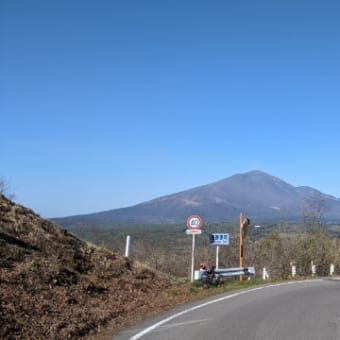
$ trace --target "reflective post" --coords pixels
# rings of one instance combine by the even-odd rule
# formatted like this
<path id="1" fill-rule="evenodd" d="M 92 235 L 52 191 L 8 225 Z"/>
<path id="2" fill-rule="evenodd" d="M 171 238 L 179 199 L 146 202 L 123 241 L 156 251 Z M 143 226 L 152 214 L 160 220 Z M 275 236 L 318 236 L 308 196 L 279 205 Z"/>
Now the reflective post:
<path id="1" fill-rule="evenodd" d="M 129 257 L 130 249 L 130 235 L 127 235 L 126 240 L 125 255 L 126 259 L 127 258 Z"/>

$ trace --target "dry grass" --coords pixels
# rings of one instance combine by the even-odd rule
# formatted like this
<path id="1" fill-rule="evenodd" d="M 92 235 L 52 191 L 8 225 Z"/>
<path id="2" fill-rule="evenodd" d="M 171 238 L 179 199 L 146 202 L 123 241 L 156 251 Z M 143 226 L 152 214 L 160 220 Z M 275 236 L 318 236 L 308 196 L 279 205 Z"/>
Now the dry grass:
<path id="1" fill-rule="evenodd" d="M 144 318 L 169 309 L 175 305 L 226 291 L 226 286 L 215 289 L 206 289 L 199 285 L 192 285 L 186 281 L 175 281 L 164 274 L 153 270 L 142 264 L 128 260 L 117 254 L 82 241 L 50 222 L 42 219 L 32 211 L 12 202 L 0 194 L 0 339 L 75 339 L 79 338 L 94 339 L 111 339 L 114 333 Z"/>
<path id="2" fill-rule="evenodd" d="M 0 339 L 53 339 L 89 337 L 99 333 L 108 327 L 112 331 L 132 322 L 153 311 L 159 310 L 182 301 L 167 298 L 178 285 L 165 275 L 155 272 L 139 263 L 137 264 L 104 249 L 89 245 L 49 222 L 42 219 L 30 210 L 13 203 L 1 195 L 0 200 L 0 319 L 1 326 Z"/>

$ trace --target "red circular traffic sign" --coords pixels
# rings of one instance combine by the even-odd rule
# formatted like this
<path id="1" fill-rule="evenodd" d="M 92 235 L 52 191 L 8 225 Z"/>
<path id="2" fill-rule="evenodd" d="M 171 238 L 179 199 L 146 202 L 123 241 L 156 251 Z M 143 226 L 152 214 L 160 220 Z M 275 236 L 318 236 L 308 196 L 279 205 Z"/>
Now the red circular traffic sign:
<path id="1" fill-rule="evenodd" d="M 192 215 L 188 217 L 186 222 L 188 229 L 195 230 L 201 229 L 203 222 L 200 216 L 196 215 Z"/>

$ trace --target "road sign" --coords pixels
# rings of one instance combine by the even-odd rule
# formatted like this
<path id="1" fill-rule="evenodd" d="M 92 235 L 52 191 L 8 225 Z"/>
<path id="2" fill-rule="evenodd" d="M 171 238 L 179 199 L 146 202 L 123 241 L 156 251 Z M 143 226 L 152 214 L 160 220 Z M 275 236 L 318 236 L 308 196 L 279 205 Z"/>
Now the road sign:
<path id="1" fill-rule="evenodd" d="M 197 230 L 201 228 L 203 223 L 203 222 L 200 216 L 196 215 L 192 215 L 187 218 L 187 225 L 188 229 Z"/>
<path id="2" fill-rule="evenodd" d="M 202 226 L 203 222 L 199 215 L 192 215 L 188 217 L 186 222 L 188 230 L 185 232 L 189 235 L 192 235 L 192 245 L 191 264 L 191 282 L 193 282 L 194 278 L 194 262 L 195 242 L 195 238 L 196 234 L 201 234 L 201 230 L 200 229 Z"/>
<path id="3" fill-rule="evenodd" d="M 202 230 L 200 229 L 197 230 L 193 229 L 187 229 L 186 232 L 187 235 L 197 235 L 202 234 Z"/>
<path id="4" fill-rule="evenodd" d="M 209 244 L 212 245 L 218 245 L 216 246 L 223 245 L 229 245 L 229 234 L 227 233 L 214 233 L 209 235 Z"/>

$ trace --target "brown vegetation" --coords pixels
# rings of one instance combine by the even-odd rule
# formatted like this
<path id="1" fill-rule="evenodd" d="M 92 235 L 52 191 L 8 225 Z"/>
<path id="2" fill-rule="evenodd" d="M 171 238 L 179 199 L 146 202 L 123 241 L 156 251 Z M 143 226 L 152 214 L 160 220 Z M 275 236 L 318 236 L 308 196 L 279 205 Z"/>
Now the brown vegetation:
<path id="1" fill-rule="evenodd" d="M 32 211 L 12 202 L 0 193 L 0 339 L 58 339 L 77 338 L 100 339 L 111 338 L 116 331 L 147 316 L 169 308 L 180 303 L 222 291 L 218 290 L 206 290 L 176 281 L 157 270 L 173 275 L 188 277 L 191 239 L 180 229 L 156 229 L 148 233 L 144 230 L 134 230 L 141 236 L 133 238 L 132 259 L 127 259 L 107 249 L 88 244 L 50 222 L 42 219 Z M 244 266 L 255 266 L 258 276 L 261 276 L 262 267 L 266 267 L 272 277 L 286 278 L 290 276 L 292 262 L 296 265 L 300 276 L 309 276 L 311 261 L 317 266 L 317 275 L 328 275 L 330 263 L 334 263 L 338 274 L 340 266 L 339 240 L 328 236 L 323 230 L 314 228 L 313 232 L 293 233 L 272 232 L 258 238 L 248 237 L 245 246 Z M 235 231 L 231 230 L 234 236 L 229 247 L 220 247 L 220 267 L 238 267 L 238 241 Z M 196 268 L 201 261 L 207 262 L 209 267 L 215 263 L 215 248 L 209 246 L 207 238 L 203 236 L 197 238 L 196 261 Z M 118 229 L 101 233 L 96 229 L 97 244 L 110 240 L 118 246 L 110 249 L 118 249 L 122 255 L 123 234 L 119 235 Z M 211 225 L 210 231 L 220 227 Z M 142 265 L 137 261 L 142 261 L 150 267 Z"/>
<path id="2" fill-rule="evenodd" d="M 335 274 L 340 276 L 340 252 L 339 225 L 333 224 L 332 229 L 316 224 L 294 224 L 288 225 L 284 222 L 279 224 L 270 224 L 266 227 L 256 228 L 250 227 L 250 234 L 245 238 L 244 251 L 244 266 L 255 266 L 257 279 L 262 277 L 262 268 L 266 268 L 272 278 L 279 279 L 286 279 L 291 277 L 292 265 L 296 266 L 298 277 L 306 277 L 311 275 L 311 262 L 316 266 L 316 274 L 324 276 L 329 274 L 331 264 L 335 264 Z M 140 226 L 130 230 L 126 228 L 114 229 L 102 229 L 92 228 L 73 230 L 80 237 L 99 244 L 103 244 L 110 249 L 119 249 L 120 253 L 124 254 L 124 241 L 127 233 L 131 235 L 131 257 L 146 264 L 151 268 L 170 274 L 175 277 L 189 277 L 191 261 L 191 237 L 186 235 L 184 226 L 163 226 Z M 209 245 L 208 234 L 215 232 L 228 232 L 230 236 L 230 244 L 226 246 L 221 246 L 219 250 L 219 266 L 222 268 L 239 266 L 239 253 L 238 222 L 226 224 L 213 224 L 206 223 L 203 227 L 203 234 L 196 237 L 195 268 L 199 268 L 199 263 L 204 262 L 210 267 L 215 265 L 216 248 Z"/>
<path id="3" fill-rule="evenodd" d="M 144 316 L 188 299 L 183 286 L 178 285 L 166 276 L 108 251 L 85 243 L 48 221 L 42 219 L 30 210 L 15 204 L 0 194 L 0 339 L 63 339 L 96 336 L 100 333 L 102 339 L 105 326 L 112 332 L 120 327 Z"/>

